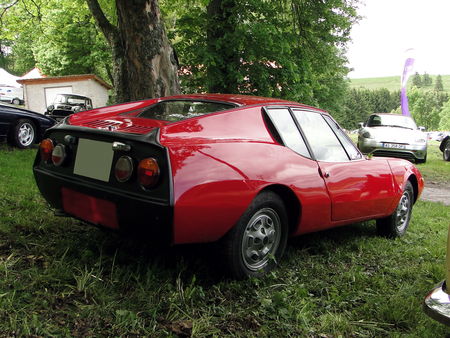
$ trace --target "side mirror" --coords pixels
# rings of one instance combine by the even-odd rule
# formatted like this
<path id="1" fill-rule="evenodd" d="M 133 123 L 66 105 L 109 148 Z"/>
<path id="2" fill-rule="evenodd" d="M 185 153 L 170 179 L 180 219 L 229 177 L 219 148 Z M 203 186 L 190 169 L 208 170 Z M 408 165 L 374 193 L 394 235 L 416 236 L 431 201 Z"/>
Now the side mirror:
<path id="1" fill-rule="evenodd" d="M 426 130 L 426 128 L 422 126 L 419 126 L 418 129 L 423 132 L 427 131 Z"/>
<path id="2" fill-rule="evenodd" d="M 47 107 L 47 111 L 51 112 L 52 111 L 54 110 L 54 105 L 50 105 Z"/>
<path id="3" fill-rule="evenodd" d="M 359 122 L 358 125 L 358 126 L 360 129 L 364 127 L 364 123 L 363 122 Z"/>

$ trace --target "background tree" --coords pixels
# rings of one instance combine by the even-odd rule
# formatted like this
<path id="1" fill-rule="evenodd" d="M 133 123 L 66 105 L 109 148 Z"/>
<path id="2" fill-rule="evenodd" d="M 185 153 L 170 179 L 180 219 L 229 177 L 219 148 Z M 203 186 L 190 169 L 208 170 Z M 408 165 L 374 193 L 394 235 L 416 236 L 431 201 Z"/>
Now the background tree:
<path id="1" fill-rule="evenodd" d="M 98 26 L 105 36 L 112 49 L 113 73 L 115 96 L 115 102 L 121 102 L 177 94 L 180 90 L 178 81 L 176 57 L 167 37 L 161 16 L 157 0 L 116 0 L 117 25 L 113 24 L 106 16 L 97 0 L 86 0 L 90 10 L 95 19 Z"/>
<path id="2" fill-rule="evenodd" d="M 423 86 L 427 87 L 432 85 L 432 81 L 433 82 L 431 77 L 430 76 L 430 75 L 425 72 L 422 77 L 422 82 Z"/>
<path id="3" fill-rule="evenodd" d="M 441 75 L 437 75 L 435 85 L 435 90 L 438 91 L 442 91 L 444 90 L 443 83 Z"/>
<path id="4" fill-rule="evenodd" d="M 426 127 L 429 130 L 437 130 L 439 127 L 441 117 L 441 113 L 444 103 L 448 101 L 448 93 L 440 92 L 433 90 L 422 90 L 417 88 L 413 88 L 409 91 L 408 95 L 410 110 L 412 116 L 418 125 Z"/>
<path id="5" fill-rule="evenodd" d="M 413 87 L 414 86 L 418 88 L 421 88 L 423 85 L 422 79 L 419 73 L 417 72 L 413 75 L 412 80 Z"/>
<path id="6" fill-rule="evenodd" d="M 238 93 L 278 97 L 297 100 L 336 112 L 342 111 L 344 94 L 347 88 L 345 77 L 348 71 L 344 54 L 351 26 L 357 20 L 356 9 L 357 0 L 337 0 L 322 2 L 307 0 L 288 0 L 278 1 L 250 0 L 243 2 L 228 0 L 193 0 L 188 2 L 177 0 L 161 2 L 164 13 L 176 13 L 176 18 L 168 16 L 169 35 L 173 41 L 179 57 L 182 72 L 181 81 L 184 91 L 191 92 L 212 91 L 226 93 Z"/>
<path id="7" fill-rule="evenodd" d="M 440 115 L 441 119 L 440 117 L 439 129 L 443 131 L 450 131 L 450 100 L 443 104 L 443 106 Z"/>

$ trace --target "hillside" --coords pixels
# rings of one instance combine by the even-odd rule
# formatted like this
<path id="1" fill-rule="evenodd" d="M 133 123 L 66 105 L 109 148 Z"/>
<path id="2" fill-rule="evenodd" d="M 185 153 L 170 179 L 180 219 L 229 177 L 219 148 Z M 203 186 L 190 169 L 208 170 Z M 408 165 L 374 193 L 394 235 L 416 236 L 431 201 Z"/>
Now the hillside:
<path id="1" fill-rule="evenodd" d="M 350 79 L 350 88 L 360 88 L 373 89 L 386 88 L 391 91 L 400 90 L 400 76 L 393 76 L 389 77 L 371 78 L 354 79 Z M 443 83 L 444 90 L 450 93 L 450 75 L 441 75 Z M 430 89 L 434 88 L 435 78 L 436 80 L 436 75 L 430 75 L 433 80 L 433 84 Z M 408 84 L 411 85 L 411 79 L 410 77 Z"/>

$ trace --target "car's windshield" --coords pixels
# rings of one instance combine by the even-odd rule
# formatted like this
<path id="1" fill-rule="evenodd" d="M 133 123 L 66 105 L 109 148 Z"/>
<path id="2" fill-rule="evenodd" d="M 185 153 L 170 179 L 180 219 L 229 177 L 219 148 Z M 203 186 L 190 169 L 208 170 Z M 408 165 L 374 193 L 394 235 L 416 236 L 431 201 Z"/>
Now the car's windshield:
<path id="1" fill-rule="evenodd" d="M 173 122 L 185 119 L 199 116 L 228 109 L 235 107 L 235 105 L 228 103 L 204 101 L 186 100 L 170 100 L 164 101 L 155 104 L 146 109 L 138 115 L 139 117 L 164 120 Z"/>
<path id="2" fill-rule="evenodd" d="M 400 115 L 396 114 L 387 114 L 385 115 L 371 115 L 367 123 L 367 127 L 374 127 L 385 126 L 405 128 L 412 129 L 418 129 L 413 119 L 407 116 Z"/>

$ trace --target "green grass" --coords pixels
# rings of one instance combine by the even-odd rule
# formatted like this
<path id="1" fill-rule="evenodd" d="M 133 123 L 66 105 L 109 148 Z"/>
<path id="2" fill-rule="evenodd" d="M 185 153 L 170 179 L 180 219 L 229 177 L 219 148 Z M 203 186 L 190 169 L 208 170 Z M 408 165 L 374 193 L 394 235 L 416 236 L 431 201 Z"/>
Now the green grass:
<path id="1" fill-rule="evenodd" d="M 419 168 L 426 181 L 431 183 L 443 183 L 450 187 L 449 175 L 450 177 L 450 162 L 443 160 L 443 155 L 439 148 L 440 142 L 434 141 L 429 141 L 428 145 L 427 158 L 427 163 L 423 165 L 421 164 L 418 165 Z"/>
<path id="2" fill-rule="evenodd" d="M 446 327 L 430 319 L 423 313 L 421 302 L 433 285 L 444 277 L 445 247 L 450 208 L 437 203 L 419 201 L 415 207 L 409 232 L 404 238 L 393 241 L 376 236 L 373 221 L 300 237 L 290 241 L 281 267 L 261 280 L 230 281 L 221 274 L 221 266 L 213 254 L 213 246 L 185 246 L 159 250 L 145 242 L 129 239 L 85 225 L 73 219 L 55 217 L 39 194 L 33 179 L 31 168 L 35 150 L 19 151 L 0 146 L 0 276 L 0 336 L 176 336 L 191 335 L 197 337 L 209 336 L 276 337 L 348 337 L 409 336 L 431 337 L 444 336 L 450 332 Z M 420 166 L 422 172 L 428 165 L 435 166 L 431 158 L 428 163 Z"/>
<path id="3" fill-rule="evenodd" d="M 370 78 L 354 79 L 350 79 L 350 87 L 353 88 L 378 89 L 382 88 L 386 88 L 391 91 L 395 91 L 400 90 L 400 76 L 389 76 L 391 77 Z M 443 83 L 444 90 L 450 93 L 450 75 L 441 75 Z M 436 75 L 430 75 L 433 81 L 433 86 L 429 87 L 430 89 L 434 88 L 434 84 L 436 80 Z M 407 84 L 411 85 L 411 79 Z"/>

